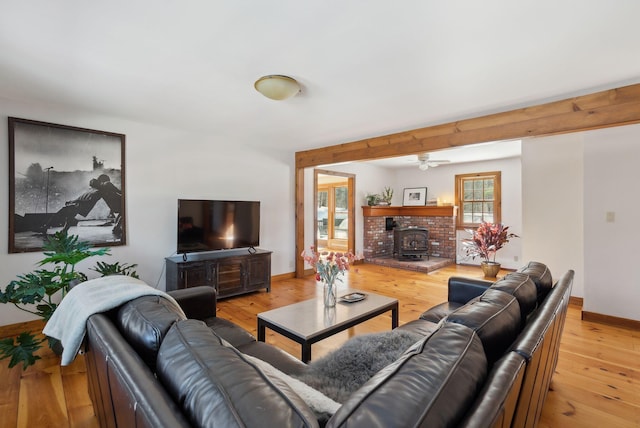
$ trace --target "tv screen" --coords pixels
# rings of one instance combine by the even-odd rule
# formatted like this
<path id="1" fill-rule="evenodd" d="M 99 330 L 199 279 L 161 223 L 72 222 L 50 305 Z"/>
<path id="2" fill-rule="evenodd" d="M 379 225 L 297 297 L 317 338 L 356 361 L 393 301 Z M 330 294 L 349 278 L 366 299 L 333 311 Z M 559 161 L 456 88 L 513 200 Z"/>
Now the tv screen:
<path id="1" fill-rule="evenodd" d="M 178 199 L 178 227 L 177 252 L 181 253 L 255 247 L 259 245 L 260 227 L 260 201 L 234 201 Z"/>

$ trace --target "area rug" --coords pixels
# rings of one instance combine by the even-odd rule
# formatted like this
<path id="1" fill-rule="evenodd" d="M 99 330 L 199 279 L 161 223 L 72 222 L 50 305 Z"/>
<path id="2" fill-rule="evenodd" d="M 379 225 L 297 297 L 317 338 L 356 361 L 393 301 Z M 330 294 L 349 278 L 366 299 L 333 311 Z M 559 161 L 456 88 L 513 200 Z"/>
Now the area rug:
<path id="1" fill-rule="evenodd" d="M 400 330 L 394 330 L 388 332 L 367 334 L 354 337 L 348 341 L 342 346 L 323 357 L 310 363 L 307 370 L 295 377 L 310 386 L 318 390 L 339 403 L 344 403 L 350 395 L 358 389 L 380 370 L 396 360 L 410 347 L 425 336 L 419 334 Z"/>

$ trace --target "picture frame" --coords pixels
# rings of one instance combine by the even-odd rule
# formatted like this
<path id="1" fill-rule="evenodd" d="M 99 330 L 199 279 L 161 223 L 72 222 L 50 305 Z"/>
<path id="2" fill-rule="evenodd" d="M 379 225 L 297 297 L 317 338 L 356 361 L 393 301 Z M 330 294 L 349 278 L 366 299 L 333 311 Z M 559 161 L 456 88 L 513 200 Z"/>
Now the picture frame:
<path id="1" fill-rule="evenodd" d="M 126 245 L 125 185 L 125 135 L 121 134 L 18 118 L 8 117 L 9 141 L 9 253 L 17 253 L 41 251 L 48 236 L 60 231 L 64 231 L 95 247 Z"/>
<path id="2" fill-rule="evenodd" d="M 427 187 L 419 187 L 417 188 L 405 188 L 403 195 L 403 206 L 426 206 Z"/>

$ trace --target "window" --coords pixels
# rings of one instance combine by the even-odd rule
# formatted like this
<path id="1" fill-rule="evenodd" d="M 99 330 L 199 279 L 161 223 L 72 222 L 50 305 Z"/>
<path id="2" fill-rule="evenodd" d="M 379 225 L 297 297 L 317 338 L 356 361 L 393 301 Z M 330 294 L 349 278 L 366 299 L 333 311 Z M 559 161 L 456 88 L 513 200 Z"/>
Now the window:
<path id="1" fill-rule="evenodd" d="M 457 226 L 460 228 L 475 228 L 483 221 L 495 223 L 501 222 L 501 215 L 500 211 L 501 203 L 501 173 L 499 172 L 491 172 L 456 175 L 455 192 L 456 204 L 459 208 L 459 213 L 457 219 Z"/>
<path id="2" fill-rule="evenodd" d="M 318 197 L 317 203 L 318 207 L 318 230 L 317 237 L 319 240 L 348 239 L 348 187 L 341 183 L 332 183 L 325 185 L 319 185 L 317 193 Z M 328 245 L 324 242 L 318 246 Z"/>

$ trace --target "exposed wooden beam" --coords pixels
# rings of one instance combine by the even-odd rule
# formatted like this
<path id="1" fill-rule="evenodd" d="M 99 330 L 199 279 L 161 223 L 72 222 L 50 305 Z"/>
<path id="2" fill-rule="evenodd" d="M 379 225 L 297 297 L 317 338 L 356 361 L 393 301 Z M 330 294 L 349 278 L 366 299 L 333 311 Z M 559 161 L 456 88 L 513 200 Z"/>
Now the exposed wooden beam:
<path id="1" fill-rule="evenodd" d="M 304 247 L 304 168 L 341 162 L 386 158 L 486 142 L 583 131 L 608 127 L 626 125 L 640 122 L 640 83 L 586 95 L 495 114 L 438 125 L 321 148 L 296 153 L 296 249 Z M 303 270 L 303 262 L 296 260 L 296 274 L 301 277 Z"/>

